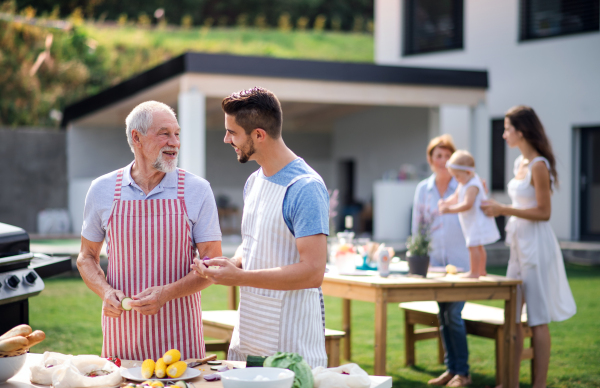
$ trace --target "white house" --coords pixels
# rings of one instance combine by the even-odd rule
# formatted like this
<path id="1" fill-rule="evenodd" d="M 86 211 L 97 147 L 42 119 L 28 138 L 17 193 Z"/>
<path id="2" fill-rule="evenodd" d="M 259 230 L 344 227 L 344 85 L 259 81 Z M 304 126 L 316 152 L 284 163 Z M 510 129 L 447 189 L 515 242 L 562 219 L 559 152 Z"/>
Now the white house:
<path id="1" fill-rule="evenodd" d="M 560 188 L 553 196 L 552 225 L 559 239 L 582 240 L 600 240 L 600 59 L 599 0 L 375 0 L 375 61 L 380 65 L 488 70 L 489 86 L 486 91 L 485 105 L 481 110 L 485 123 L 473 141 L 473 126 L 454 127 L 448 130 L 456 139 L 459 147 L 469 149 L 474 152 L 480 174 L 489 178 L 495 196 L 508 201 L 503 189 L 512 175 L 513 161 L 518 154 L 517 150 L 506 151 L 501 138 L 503 114 L 512 106 L 522 104 L 532 106 L 540 117 L 551 140 L 558 162 Z M 439 117 L 459 114 L 464 107 L 439 106 Z"/>

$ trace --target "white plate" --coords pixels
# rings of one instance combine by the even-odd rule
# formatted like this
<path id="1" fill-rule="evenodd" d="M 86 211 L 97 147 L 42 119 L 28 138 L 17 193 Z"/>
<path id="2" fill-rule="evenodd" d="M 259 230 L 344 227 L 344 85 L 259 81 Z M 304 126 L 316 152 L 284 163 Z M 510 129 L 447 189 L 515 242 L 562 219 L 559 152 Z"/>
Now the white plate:
<path id="1" fill-rule="evenodd" d="M 129 368 L 122 371 L 121 372 L 122 377 L 133 381 L 142 382 L 147 380 L 170 381 L 187 380 L 195 378 L 201 375 L 201 371 L 191 368 L 187 368 L 183 375 L 177 378 L 164 378 L 160 379 L 155 377 L 148 379 L 142 377 L 141 372 L 141 367 L 136 367 L 132 368 Z"/>

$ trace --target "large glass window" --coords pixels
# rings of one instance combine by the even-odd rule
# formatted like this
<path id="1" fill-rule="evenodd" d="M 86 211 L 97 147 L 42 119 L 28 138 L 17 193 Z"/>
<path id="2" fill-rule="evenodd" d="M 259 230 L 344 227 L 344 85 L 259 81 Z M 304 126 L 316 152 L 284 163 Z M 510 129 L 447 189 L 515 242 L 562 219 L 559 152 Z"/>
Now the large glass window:
<path id="1" fill-rule="evenodd" d="M 404 17 L 404 55 L 416 54 L 463 48 L 463 0 L 405 0 Z"/>
<path id="2" fill-rule="evenodd" d="M 599 23 L 600 15 L 599 4 L 600 0 L 521 0 L 520 33 L 520 39 L 525 40 L 536 39 L 571 34 L 592 31 L 599 31 Z"/>

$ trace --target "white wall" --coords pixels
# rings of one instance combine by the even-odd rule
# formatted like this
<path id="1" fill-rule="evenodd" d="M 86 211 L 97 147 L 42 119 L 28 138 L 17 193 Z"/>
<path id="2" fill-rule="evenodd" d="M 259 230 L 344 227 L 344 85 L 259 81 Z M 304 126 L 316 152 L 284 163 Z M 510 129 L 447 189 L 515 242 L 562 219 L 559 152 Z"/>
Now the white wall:
<path id="1" fill-rule="evenodd" d="M 428 108 L 388 107 L 376 107 L 348 116 L 337 121 L 334 131 L 333 152 L 334 167 L 342 159 L 355 159 L 356 165 L 355 198 L 363 203 L 372 200 L 374 182 L 381 179 L 384 173 L 391 169 L 398 169 L 403 164 L 412 164 L 422 169 L 426 169 L 426 147 L 428 142 L 430 113 Z"/>
<path id="2" fill-rule="evenodd" d="M 574 126 L 600 125 L 600 32 L 594 32 L 522 42 L 518 42 L 519 0 L 465 0 L 464 38 L 464 49 L 402 57 L 402 0 L 375 0 L 375 56 L 377 64 L 470 69 L 487 69 L 490 83 L 487 98 L 487 109 L 489 118 L 501 118 L 506 110 L 515 105 L 524 104 L 532 106 L 540 117 L 552 142 L 558 162 L 558 171 L 562 188 L 553 195 L 553 213 L 551 222 L 559 238 L 567 239 L 577 237 L 572 235 L 572 191 L 572 143 Z M 512 166 L 516 152 L 511 150 L 507 163 L 507 173 L 512 176 Z"/>
<path id="3" fill-rule="evenodd" d="M 241 209 L 243 205 L 243 188 L 248 176 L 260 167 L 253 160 L 243 164 L 238 162 L 234 151 L 230 145 L 223 143 L 224 130 L 208 130 L 206 135 L 207 163 L 207 178 L 216 196 L 223 194 L 229 197 L 231 201 Z M 286 133 L 284 128 L 283 138 L 287 146 L 295 153 L 302 158 L 322 176 L 328 188 L 333 184 L 332 172 L 332 133 L 323 132 L 319 133 L 307 132 L 292 132 Z"/>

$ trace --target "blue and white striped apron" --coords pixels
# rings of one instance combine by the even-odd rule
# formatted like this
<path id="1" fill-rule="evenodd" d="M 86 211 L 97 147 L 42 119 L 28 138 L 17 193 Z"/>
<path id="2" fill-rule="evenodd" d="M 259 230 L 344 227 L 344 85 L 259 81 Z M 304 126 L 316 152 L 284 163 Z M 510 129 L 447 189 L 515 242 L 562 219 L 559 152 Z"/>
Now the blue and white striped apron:
<path id="1" fill-rule="evenodd" d="M 319 366 L 327 367 L 327 356 L 325 350 L 324 319 L 323 297 L 320 288 L 286 291 L 247 287 L 240 287 L 239 319 L 234 330 L 227 359 L 244 361 L 248 355 L 270 356 L 277 351 L 299 353 L 312 368 Z M 283 201 L 288 187 L 303 178 L 316 177 L 312 175 L 301 175 L 296 177 L 285 187 L 257 177 L 258 172 L 251 175 L 248 183 L 242 219 L 243 255 L 242 267 L 246 270 L 251 270 L 281 267 L 298 263 L 300 258 L 296 245 L 296 240 L 283 219 Z"/>

